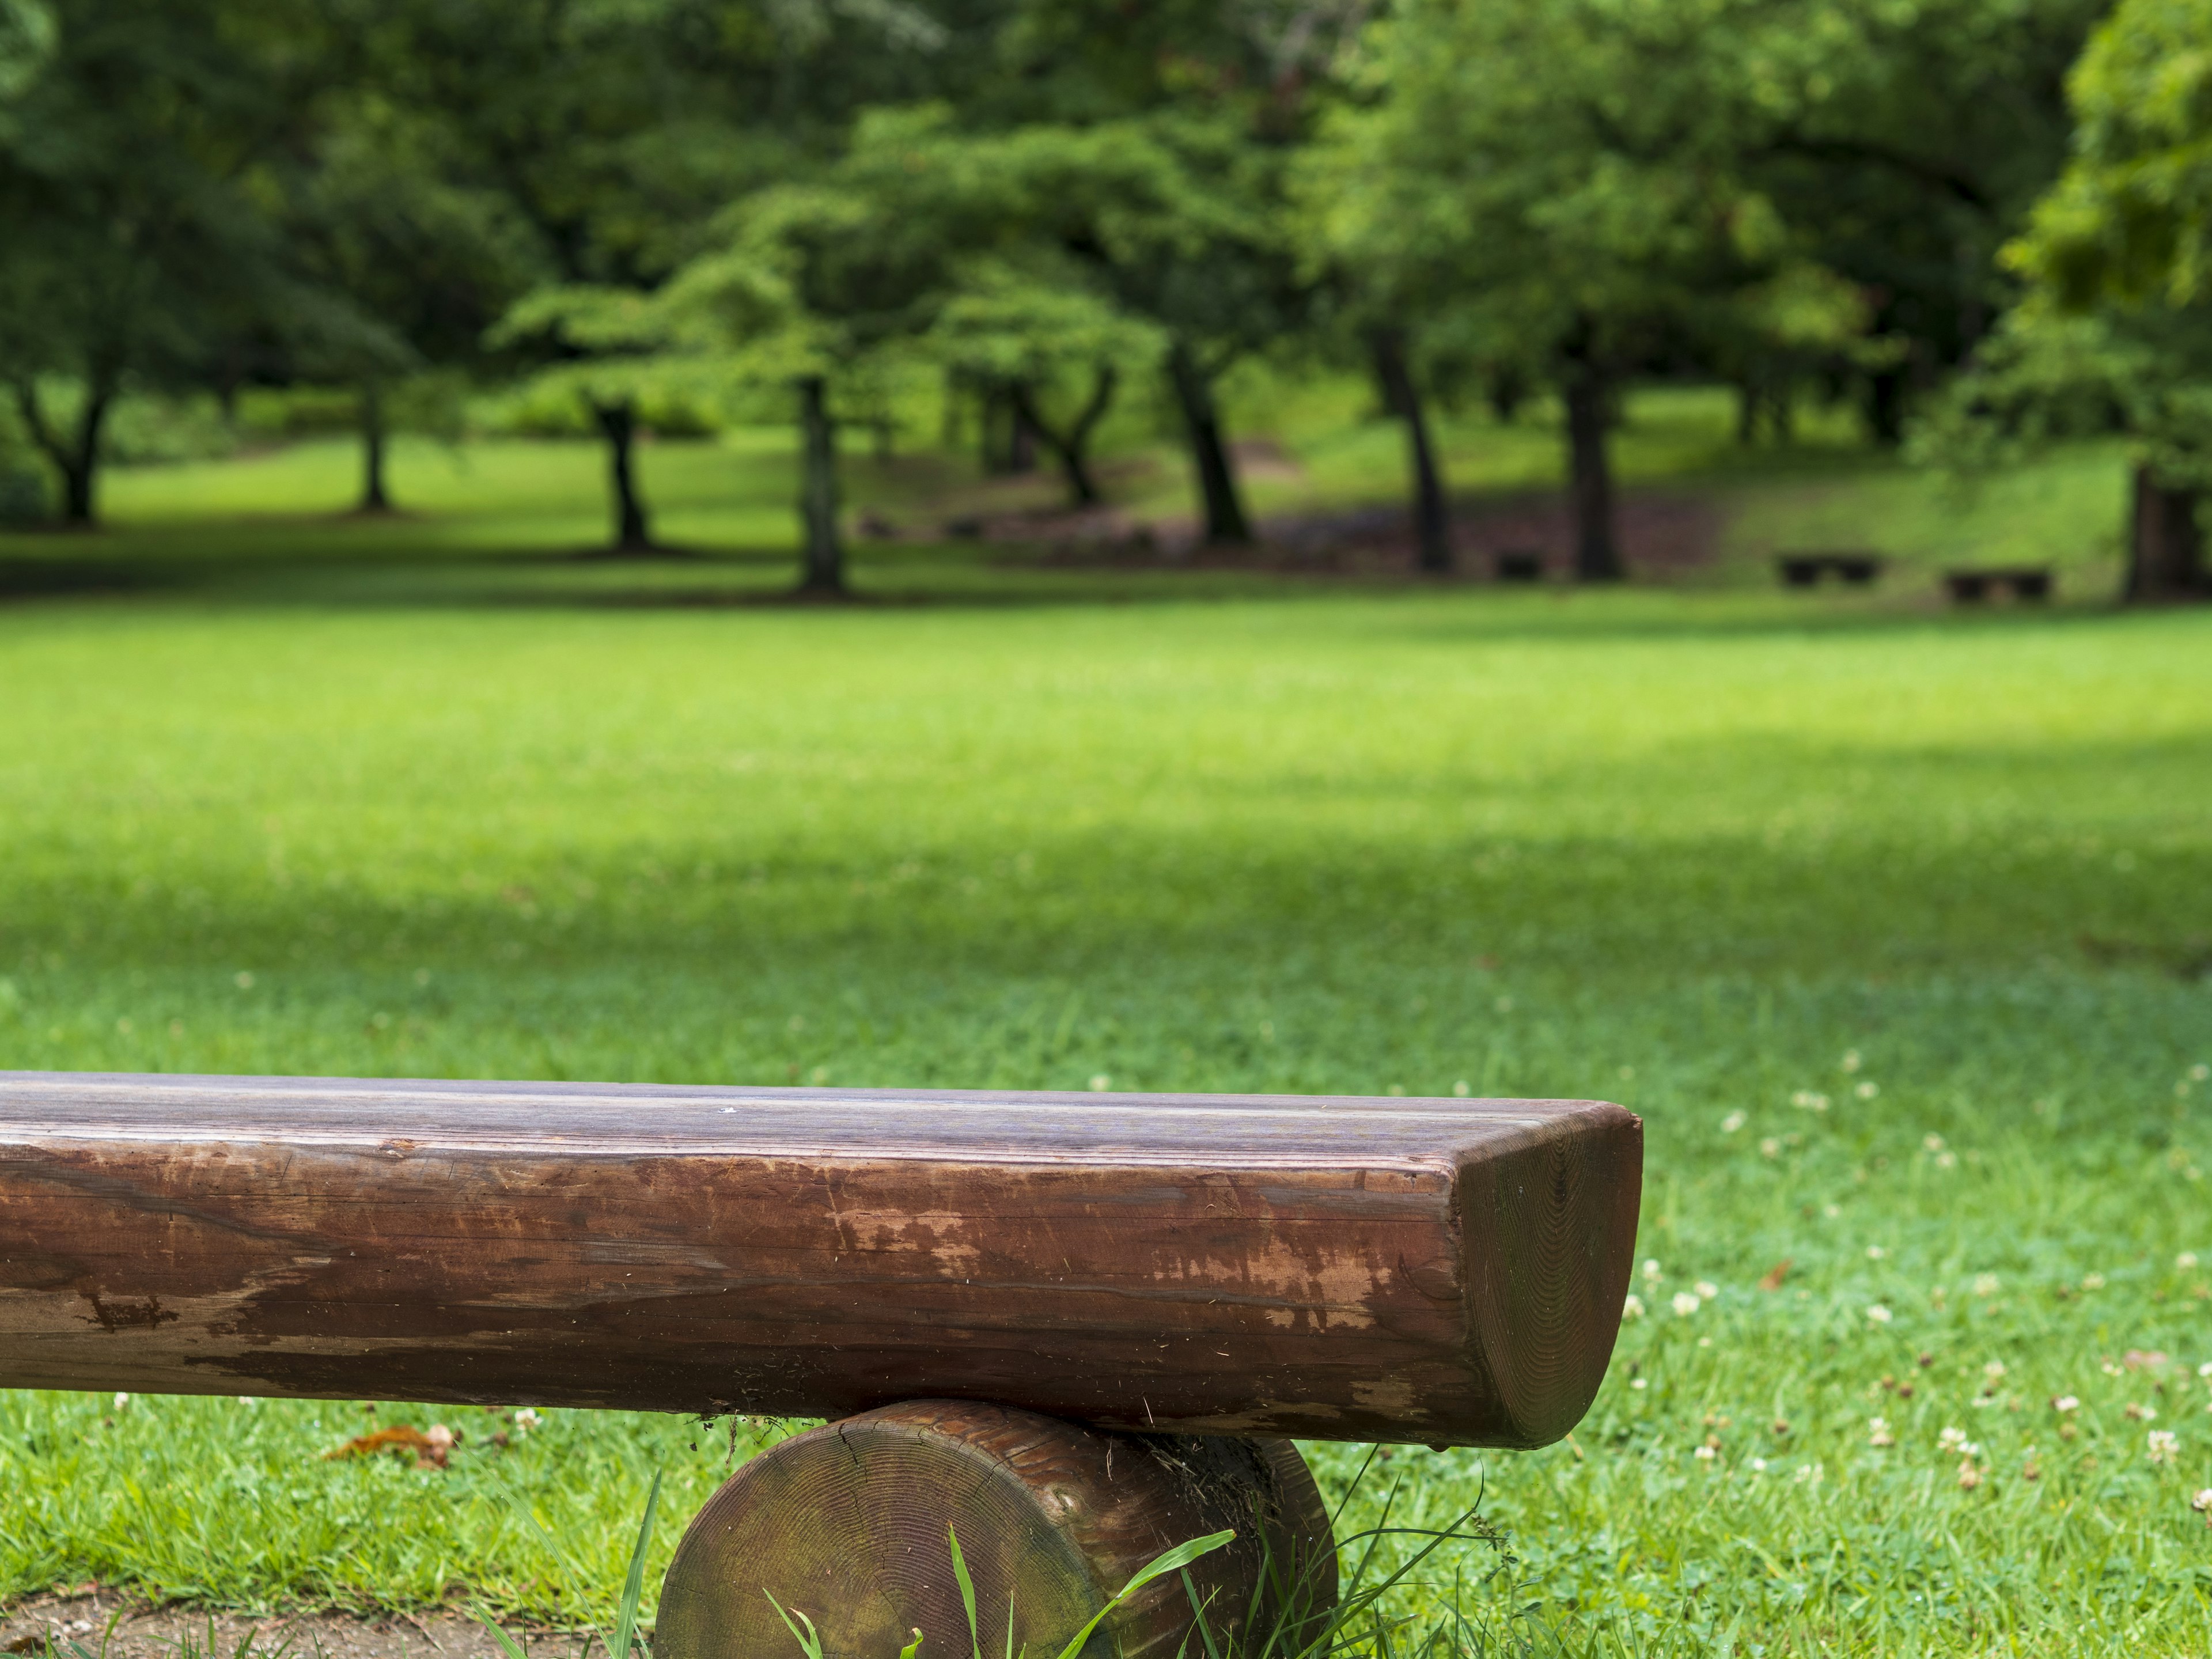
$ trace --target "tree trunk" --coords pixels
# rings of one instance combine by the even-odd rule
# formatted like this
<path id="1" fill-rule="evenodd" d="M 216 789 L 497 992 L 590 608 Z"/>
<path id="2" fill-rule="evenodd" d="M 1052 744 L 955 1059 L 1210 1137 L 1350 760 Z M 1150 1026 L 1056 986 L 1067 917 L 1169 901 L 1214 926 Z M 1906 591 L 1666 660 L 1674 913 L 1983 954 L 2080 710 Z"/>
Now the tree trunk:
<path id="1" fill-rule="evenodd" d="M 1110 363 L 1096 365 L 1091 395 L 1064 433 L 1056 431 L 1042 416 L 1026 384 L 1017 381 L 1012 387 L 1018 415 L 1059 459 L 1070 490 L 1071 505 L 1079 508 L 1097 504 L 1102 498 L 1088 465 L 1087 447 L 1092 433 L 1111 405 L 1118 383 L 1118 372 Z"/>
<path id="2" fill-rule="evenodd" d="M 1206 520 L 1205 541 L 1210 544 L 1249 544 L 1254 538 L 1240 496 L 1231 460 L 1224 441 L 1208 378 L 1187 346 L 1178 341 L 1170 352 L 1169 365 L 1170 379 L 1185 422 L 1188 437 L 1202 491 Z"/>
<path id="3" fill-rule="evenodd" d="M 1757 440 L 1759 408 L 1759 391 L 1755 379 L 1747 377 L 1736 384 L 1736 409 L 1735 441 L 1740 447 L 1748 447 L 1754 446 Z"/>
<path id="4" fill-rule="evenodd" d="M 100 477 L 100 439 L 108 425 L 108 406 L 115 398 L 115 386 L 93 384 L 84 393 L 84 406 L 77 413 L 77 430 L 62 456 L 57 456 L 62 465 L 62 523 L 89 528 L 100 517 L 93 491 Z"/>
<path id="5" fill-rule="evenodd" d="M 625 398 L 609 405 L 592 401 L 592 410 L 608 444 L 611 482 L 616 511 L 614 551 L 620 553 L 644 553 L 654 550 L 646 511 L 635 483 L 634 463 L 635 404 Z"/>
<path id="6" fill-rule="evenodd" d="M 1868 380 L 1867 418 L 1869 433 L 1877 444 L 1893 448 L 1902 442 L 1909 378 L 1907 370 L 1903 366 L 1875 371 Z"/>
<path id="7" fill-rule="evenodd" d="M 2204 592 L 2203 539 L 2197 516 L 2200 492 L 2193 489 L 2168 487 L 2157 482 L 2148 465 L 2139 464 L 2135 470 L 2130 555 L 2124 597 L 2130 603 L 2155 602 L 2191 597 Z"/>
<path id="8" fill-rule="evenodd" d="M 1587 359 L 1571 364 L 1565 389 L 1570 452 L 1571 498 L 1576 535 L 1576 572 L 1585 581 L 1618 580 L 1626 574 L 1618 544 L 1608 450 L 1607 377 L 1595 363 Z"/>
<path id="9" fill-rule="evenodd" d="M 386 433 L 381 384 L 373 379 L 363 382 L 360 392 L 360 413 L 363 453 L 363 487 L 358 511 L 366 514 L 380 514 L 391 510 L 386 482 Z"/>
<path id="10" fill-rule="evenodd" d="M 987 386 L 982 398 L 982 448 L 984 472 L 990 476 L 1011 476 L 1035 469 L 1034 439 L 1022 415 L 1021 387 L 1015 382 L 994 380 Z"/>
<path id="11" fill-rule="evenodd" d="M 827 406 L 826 383 L 822 375 L 803 377 L 799 383 L 803 448 L 801 512 L 805 532 L 804 567 L 800 591 L 811 594 L 841 595 L 845 592 L 843 551 L 839 532 L 836 430 Z"/>
<path id="12" fill-rule="evenodd" d="M 63 477 L 63 523 L 72 527 L 89 527 L 96 522 L 96 483 L 105 422 L 116 391 L 112 380 L 96 379 L 88 387 L 73 431 L 64 435 L 48 424 L 34 389 L 17 385 L 17 404 L 33 438 Z"/>
<path id="13" fill-rule="evenodd" d="M 1376 369 L 1387 405 L 1406 423 L 1413 475 L 1419 569 L 1428 574 L 1449 574 L 1453 565 L 1448 499 L 1433 451 L 1419 390 L 1409 370 L 1402 331 L 1383 327 L 1374 331 L 1370 338 Z"/>

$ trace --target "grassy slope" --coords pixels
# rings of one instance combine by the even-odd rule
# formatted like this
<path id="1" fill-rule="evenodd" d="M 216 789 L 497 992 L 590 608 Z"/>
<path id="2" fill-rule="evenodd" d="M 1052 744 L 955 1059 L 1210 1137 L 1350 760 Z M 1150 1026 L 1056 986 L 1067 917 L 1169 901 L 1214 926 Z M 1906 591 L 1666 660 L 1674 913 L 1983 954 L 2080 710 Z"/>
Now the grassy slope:
<path id="1" fill-rule="evenodd" d="M 2212 1483 L 2206 1273 L 2173 1265 L 2212 1246 L 2204 1185 L 2212 994 L 2191 969 L 2212 939 L 2212 617 L 2058 612 L 1952 619 L 1759 594 L 1378 594 L 815 612 L 348 601 L 343 583 L 276 606 L 201 595 L 43 602 L 1 611 L 0 1066 L 965 1085 L 1608 1094 L 1649 1115 L 1645 1250 L 1661 1273 L 1576 1443 L 1525 1456 L 1398 1452 L 1406 1508 L 1437 1517 L 1486 1490 L 1563 1625 L 1698 1647 L 1730 1632 L 1887 1652 L 2200 1652 L 2212 1632 L 2197 1488 Z M 722 1469 L 727 1443 L 666 1419 L 563 1413 L 501 1455 L 477 1413 L 453 1474 L 318 1459 L 363 1419 L 356 1407 L 0 1395 L 0 1584 L 94 1573 L 225 1600 L 425 1600 L 464 1583 L 541 1609 L 606 1600 L 652 1466 L 673 1482 L 661 1550 Z M 1955 1425 L 1983 1449 L 1972 1490 L 1938 1436 Z M 2128 1349 L 2165 1349 L 2188 1368 L 2107 1374 Z M 2179 1435 L 2179 1464 L 2148 1462 L 2150 1426 Z M 1668 1299 L 1705 1279 L 1719 1297 L 1680 1317 Z M 2078 1394 L 2073 1440 L 2045 1402 Z M 564 1560 L 517 1511 L 550 1522 Z"/>

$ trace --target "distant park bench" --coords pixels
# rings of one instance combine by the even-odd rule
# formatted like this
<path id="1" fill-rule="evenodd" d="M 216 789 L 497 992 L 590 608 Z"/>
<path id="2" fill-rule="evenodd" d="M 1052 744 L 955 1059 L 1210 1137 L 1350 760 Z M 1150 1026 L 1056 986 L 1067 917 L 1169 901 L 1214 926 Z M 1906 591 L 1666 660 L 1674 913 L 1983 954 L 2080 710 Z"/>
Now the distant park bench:
<path id="1" fill-rule="evenodd" d="M 1943 580 L 1951 599 L 1957 603 L 1978 603 L 2008 591 L 2016 600 L 2038 601 L 2048 599 L 2053 590 L 2053 577 L 2050 567 L 2021 566 L 1954 569 L 1946 573 Z"/>
<path id="2" fill-rule="evenodd" d="M 1192 1570 L 1240 1618 L 1267 1562 L 1304 1561 L 1324 1601 L 1336 1583 L 1327 1511 L 1288 1437 L 1529 1448 L 1563 1436 L 1585 1412 L 1607 1367 L 1627 1285 L 1641 1185 L 1641 1121 L 1618 1106 L 1588 1102 L 802 1091 L 573 1085 L 0 1073 L 0 1386 L 823 1416 L 839 1420 L 751 1460 L 700 1513 L 668 1570 L 655 1651 L 663 1659 L 795 1652 L 763 1591 L 822 1620 L 836 1651 L 895 1653 L 917 1627 L 940 1656 L 969 1648 L 944 1534 L 953 1524 L 987 1608 L 1011 1595 L 1031 1652 L 1049 1653 L 1146 1560 L 1218 1522 L 1241 1536 Z M 1190 1625 L 1183 1586 L 1164 1579 L 1118 1612 L 1110 1629 L 1121 1653 L 1171 1655 Z"/>
<path id="3" fill-rule="evenodd" d="M 1869 586 L 1878 578 L 1885 562 L 1879 554 L 1846 550 L 1797 552 L 1778 555 L 1776 562 L 1783 584 L 1794 587 L 1813 587 L 1831 574 L 1848 586 Z"/>

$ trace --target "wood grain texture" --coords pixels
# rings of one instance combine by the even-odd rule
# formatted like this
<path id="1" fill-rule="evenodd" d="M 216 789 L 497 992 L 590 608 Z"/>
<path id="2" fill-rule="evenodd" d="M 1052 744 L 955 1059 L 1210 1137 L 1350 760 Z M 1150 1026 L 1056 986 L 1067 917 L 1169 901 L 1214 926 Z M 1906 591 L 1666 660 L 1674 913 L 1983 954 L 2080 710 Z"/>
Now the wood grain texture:
<path id="1" fill-rule="evenodd" d="M 1269 1631 L 1291 1637 L 1336 1604 L 1338 1576 L 1327 1509 L 1300 1455 L 1288 1441 L 1113 1434 L 994 1404 L 915 1401 L 860 1415 L 791 1439 L 744 1465 L 701 1509 L 670 1562 L 659 1603 L 653 1650 L 664 1659 L 788 1659 L 794 1644 L 768 1598 L 811 1615 L 831 1654 L 895 1655 L 920 1628 L 925 1653 L 966 1653 L 971 1645 L 945 1534 L 954 1529 L 975 1587 L 987 1650 L 1000 1650 L 1011 1613 L 1015 1647 L 1050 1656 L 1147 1563 L 1188 1540 L 1231 1528 L 1238 1537 L 1192 1567 L 1192 1587 L 1209 1609 L 1208 1632 L 1221 1646 L 1255 1652 Z M 1160 1659 L 1201 1652 L 1185 1586 L 1173 1577 L 1154 1582 L 1112 1613 L 1084 1651 L 1107 1659 Z M 1275 1651 L 1297 1652 L 1302 1644 L 1279 1639 Z"/>
<path id="2" fill-rule="evenodd" d="M 1608 1360 L 1630 1270 L 1640 1188 L 1641 1121 L 1617 1106 L 1586 1102 L 1000 1094 L 0 1073 L 0 1385 L 384 1398 L 837 1416 L 919 1396 L 990 1400 L 1125 1430 L 1523 1446 L 1555 1440 L 1584 1412 Z"/>

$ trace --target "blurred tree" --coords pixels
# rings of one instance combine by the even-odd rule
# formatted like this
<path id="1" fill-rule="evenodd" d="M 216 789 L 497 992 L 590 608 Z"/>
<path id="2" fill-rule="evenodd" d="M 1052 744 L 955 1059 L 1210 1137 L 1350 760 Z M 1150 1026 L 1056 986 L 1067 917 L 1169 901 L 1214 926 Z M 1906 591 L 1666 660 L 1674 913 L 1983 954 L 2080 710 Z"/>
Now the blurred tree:
<path id="1" fill-rule="evenodd" d="M 607 445 L 617 551 L 651 551 L 655 544 L 633 461 L 641 389 L 665 369 L 659 359 L 665 323 L 644 301 L 688 259 L 714 251 L 719 209 L 773 184 L 808 179 L 832 162 L 860 110 L 964 86 L 981 71 L 995 8 L 979 0 L 940 4 L 953 23 L 904 0 L 413 0 L 413 37 L 404 55 L 418 65 L 417 106 L 442 113 L 468 158 L 468 180 L 502 191 L 533 234 L 544 276 L 502 321 L 497 337 L 508 349 L 536 356 L 546 377 L 576 392 Z"/>
<path id="2" fill-rule="evenodd" d="M 1014 415 L 1052 451 L 1066 477 L 1071 507 L 1089 507 L 1103 500 L 1088 459 L 1091 440 L 1114 403 L 1124 364 L 1157 362 L 1166 345 L 1158 327 L 1121 311 L 1075 270 L 1042 275 L 999 258 L 963 262 L 953 273 L 951 289 L 930 325 L 924 342 L 943 362 L 973 381 L 1002 389 Z"/>
<path id="3" fill-rule="evenodd" d="M 1803 240 L 1808 256 L 1858 287 L 1882 349 L 1829 357 L 1829 365 L 1862 386 L 1869 431 L 1883 443 L 1900 438 L 1909 403 L 1969 354 L 2017 293 L 1996 256 L 2063 163 L 2069 137 L 2064 76 L 2112 0 L 1792 0 L 1747 11 L 1710 43 L 1731 60 L 1732 103 L 1744 112 L 1747 175 Z M 1731 365 L 1754 402 L 1821 357 L 1798 345 L 1767 352 L 1738 350 Z"/>
<path id="4" fill-rule="evenodd" d="M 1808 255 L 1805 241 L 1748 176 L 1745 156 L 1765 136 L 1745 44 L 1775 9 L 1759 0 L 1716 0 L 1707 7 L 1624 6 L 1613 0 L 1410 0 L 1374 27 L 1352 78 L 1357 99 L 1332 125 L 1304 180 L 1327 247 L 1350 273 L 1365 326 L 1390 347 L 1386 380 L 1413 430 L 1417 473 L 1423 448 L 1408 343 L 1443 332 L 1492 343 L 1486 355 L 1510 374 L 1526 366 L 1552 381 L 1565 406 L 1577 574 L 1587 580 L 1621 576 L 1608 442 L 1621 378 L 1642 363 L 1689 353 L 1710 358 L 1719 338 L 1847 343 L 1863 323 L 1857 295 Z M 1423 480 L 1428 557 L 1442 563 L 1440 482 Z"/>
<path id="5" fill-rule="evenodd" d="M 308 377 L 349 382 L 356 389 L 362 443 L 362 512 L 384 512 L 391 507 L 386 466 L 388 434 L 397 416 L 408 416 L 419 426 L 434 409 L 447 430 L 458 424 L 450 382 L 424 371 L 465 372 L 484 362 L 486 332 L 542 268 L 529 230 L 502 191 L 466 181 L 459 158 L 441 149 L 440 127 L 385 90 L 405 67 L 383 60 L 374 27 L 362 45 L 369 71 L 331 86 L 320 101 L 307 164 L 291 174 L 283 221 L 304 269 L 359 313 L 362 327 L 299 342 L 295 367 Z"/>
<path id="6" fill-rule="evenodd" d="M 718 217 L 714 249 L 687 264 L 648 306 L 632 313 L 633 339 L 651 343 L 643 364 L 657 373 L 700 377 L 708 382 L 784 385 L 793 392 L 801 436 L 800 515 L 805 533 L 801 592 L 831 598 L 845 592 L 845 557 L 841 530 L 837 432 L 840 394 L 872 392 L 872 360 L 910 344 L 926 326 L 944 289 L 947 245 L 933 216 L 842 176 L 828 182 L 772 187 L 741 199 Z"/>
<path id="7" fill-rule="evenodd" d="M 789 153 L 765 121 L 744 119 L 746 94 L 765 101 L 775 69 L 773 37 L 754 9 L 699 0 L 642 0 L 615 6 L 580 0 L 405 0 L 387 9 L 374 33 L 391 97 L 431 129 L 425 145 L 442 159 L 442 183 L 464 193 L 492 192 L 525 234 L 536 282 L 504 320 L 496 343 L 555 370 L 581 402 L 606 448 L 617 553 L 656 551 L 646 502 L 636 477 L 637 386 L 628 364 L 639 353 L 623 334 L 611 295 L 641 299 L 678 264 L 706 217 Z"/>
<path id="8" fill-rule="evenodd" d="M 329 64 L 325 37 L 311 7 L 217 0 L 56 0 L 41 9 L 9 0 L 0 31 L 0 63 L 13 86 L 0 131 L 0 370 L 25 431 L 58 474 L 65 521 L 90 524 L 107 416 L 127 385 L 185 385 L 208 378 L 217 344 L 257 329 L 336 337 L 362 332 L 359 315 L 305 277 L 269 209 L 275 176 L 290 164 L 288 148 Z"/>
<path id="9" fill-rule="evenodd" d="M 2202 595 L 2209 586 L 2199 509 L 2212 481 L 2212 0 L 2125 0 L 2093 40 L 2069 82 L 2075 126 L 2073 159 L 2035 210 L 2030 229 L 2008 250 L 2008 262 L 2033 284 L 2029 298 L 1975 359 L 1920 441 L 1954 463 L 2014 452 L 2054 437 L 2100 430 L 2128 433 L 2138 442 L 2129 515 L 2124 598 L 2142 602 Z"/>

